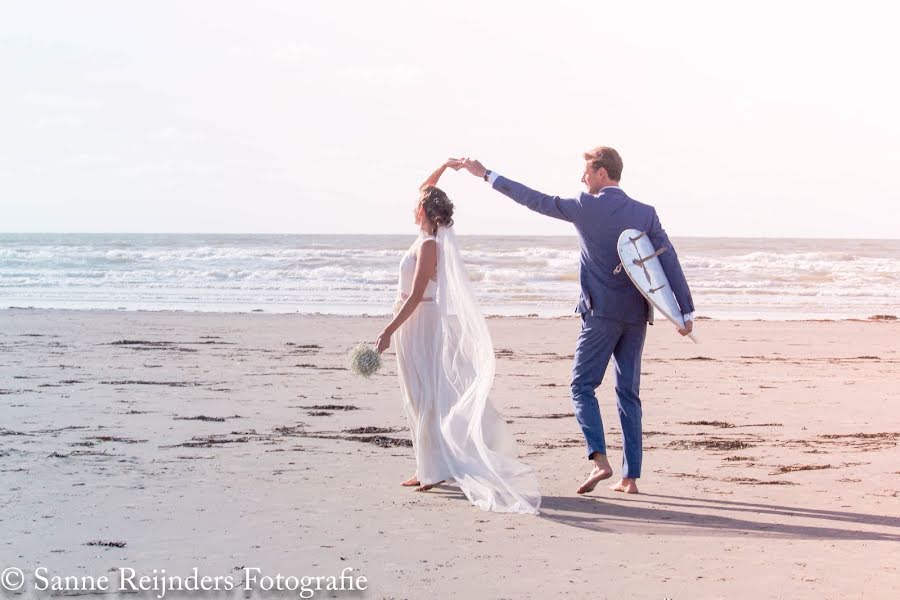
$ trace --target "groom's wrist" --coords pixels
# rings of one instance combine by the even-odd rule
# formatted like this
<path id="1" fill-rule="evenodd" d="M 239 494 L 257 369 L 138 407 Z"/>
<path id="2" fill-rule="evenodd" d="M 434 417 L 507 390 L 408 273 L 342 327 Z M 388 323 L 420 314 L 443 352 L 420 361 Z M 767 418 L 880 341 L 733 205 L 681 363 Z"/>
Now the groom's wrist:
<path id="1" fill-rule="evenodd" d="M 490 170 L 486 170 L 484 176 L 484 180 L 489 183 L 493 186 L 494 181 L 499 177 L 499 174 L 495 172 Z"/>

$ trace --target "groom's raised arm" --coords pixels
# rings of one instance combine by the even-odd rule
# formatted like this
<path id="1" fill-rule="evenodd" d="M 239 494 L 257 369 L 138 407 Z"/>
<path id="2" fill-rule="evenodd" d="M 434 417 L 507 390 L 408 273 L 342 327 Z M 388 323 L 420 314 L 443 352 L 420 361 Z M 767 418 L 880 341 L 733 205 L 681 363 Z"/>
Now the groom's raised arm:
<path id="1" fill-rule="evenodd" d="M 462 166 L 471 173 L 483 179 L 491 184 L 493 188 L 508 196 L 518 203 L 536 212 L 552 217 L 570 222 L 574 222 L 577 209 L 580 205 L 580 201 L 575 199 L 564 199 L 557 196 L 551 196 L 537 191 L 488 170 L 478 160 L 462 159 Z"/>
<path id="2" fill-rule="evenodd" d="M 487 171 L 487 180 L 495 190 L 499 191 L 516 202 L 536 212 L 555 218 L 570 222 L 574 221 L 579 201 L 575 199 L 564 199 L 558 196 L 551 196 L 532 189 L 524 185 L 499 175 L 493 172 Z"/>

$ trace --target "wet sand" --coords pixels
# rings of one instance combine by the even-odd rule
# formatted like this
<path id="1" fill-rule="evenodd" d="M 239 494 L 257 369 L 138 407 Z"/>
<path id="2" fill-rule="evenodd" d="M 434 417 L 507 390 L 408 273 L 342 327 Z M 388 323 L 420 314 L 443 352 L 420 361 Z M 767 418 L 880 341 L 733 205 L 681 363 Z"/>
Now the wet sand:
<path id="1" fill-rule="evenodd" d="M 649 329 L 642 372 L 645 439 L 644 474 L 637 497 L 613 493 L 602 485 L 586 498 L 573 493 L 589 469 L 570 401 L 568 387 L 578 319 L 489 319 L 499 363 L 493 396 L 519 438 L 521 454 L 538 470 L 544 498 L 540 517 L 491 514 L 476 509 L 453 487 L 441 486 L 424 495 L 398 485 L 415 471 L 391 350 L 382 371 L 367 381 L 346 370 L 345 353 L 358 339 L 374 340 L 385 319 L 280 315 L 11 309 L 0 311 L 0 506 L 0 566 L 46 567 L 58 575 L 101 575 L 116 566 L 224 576 L 249 566 L 284 575 L 335 575 L 348 566 L 370 579 L 366 598 L 547 598 L 558 594 L 597 598 L 892 598 L 900 596 L 900 391 L 900 323 L 895 321 L 697 322 L 698 346 L 659 323 Z M 622 461 L 611 369 L 598 392 L 614 467 Z"/>

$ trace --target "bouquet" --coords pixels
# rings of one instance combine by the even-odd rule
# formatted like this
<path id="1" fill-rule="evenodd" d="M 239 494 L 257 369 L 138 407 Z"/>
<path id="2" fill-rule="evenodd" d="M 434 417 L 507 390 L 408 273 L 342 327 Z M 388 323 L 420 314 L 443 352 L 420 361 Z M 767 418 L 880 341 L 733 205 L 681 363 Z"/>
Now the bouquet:
<path id="1" fill-rule="evenodd" d="M 375 350 L 365 343 L 360 342 L 348 352 L 349 367 L 351 371 L 366 378 L 378 371 L 381 366 L 381 357 Z"/>

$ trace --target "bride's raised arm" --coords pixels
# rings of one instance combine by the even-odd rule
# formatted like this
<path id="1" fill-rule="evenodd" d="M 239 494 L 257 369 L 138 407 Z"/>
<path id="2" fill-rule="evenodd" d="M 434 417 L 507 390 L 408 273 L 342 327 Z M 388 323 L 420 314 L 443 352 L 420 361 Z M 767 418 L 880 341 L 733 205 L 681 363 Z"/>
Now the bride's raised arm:
<path id="1" fill-rule="evenodd" d="M 458 159 L 450 158 L 430 175 L 420 186 L 419 190 L 423 191 L 427 188 L 436 185 L 441 176 L 448 167 L 458 171 L 463 166 L 464 162 L 462 159 Z"/>

